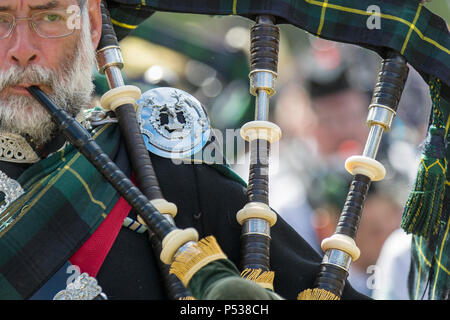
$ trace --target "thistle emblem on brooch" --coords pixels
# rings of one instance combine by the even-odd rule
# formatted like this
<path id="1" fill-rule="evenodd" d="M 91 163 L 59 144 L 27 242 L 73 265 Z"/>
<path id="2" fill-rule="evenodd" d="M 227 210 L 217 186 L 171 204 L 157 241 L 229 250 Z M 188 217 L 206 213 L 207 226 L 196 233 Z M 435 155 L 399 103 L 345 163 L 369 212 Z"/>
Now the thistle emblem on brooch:
<path id="1" fill-rule="evenodd" d="M 160 156 L 167 158 L 177 159 L 189 157 L 202 149 L 208 140 L 210 135 L 210 124 L 205 110 L 200 102 L 193 96 L 181 90 L 174 88 L 164 87 L 149 90 L 143 94 L 137 102 L 138 106 L 137 113 L 138 119 L 147 149 L 151 152 Z"/>

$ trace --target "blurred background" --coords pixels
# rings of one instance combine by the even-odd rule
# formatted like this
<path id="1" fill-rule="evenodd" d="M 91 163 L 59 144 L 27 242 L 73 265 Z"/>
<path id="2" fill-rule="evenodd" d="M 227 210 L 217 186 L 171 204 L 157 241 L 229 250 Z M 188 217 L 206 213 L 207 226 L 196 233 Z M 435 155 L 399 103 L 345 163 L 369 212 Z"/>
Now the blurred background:
<path id="1" fill-rule="evenodd" d="M 284 135 L 271 158 L 270 185 L 270 205 L 321 255 L 320 242 L 334 232 L 352 176 L 344 170 L 344 162 L 348 156 L 362 154 L 368 131 L 365 122 L 377 71 L 381 60 L 374 52 L 352 45 L 337 43 L 320 39 L 290 25 L 281 25 L 280 53 L 275 95 L 271 100 L 271 120 L 281 127 Z M 185 90 L 197 98 L 207 109 L 213 128 L 220 130 L 237 129 L 254 118 L 254 97 L 249 94 L 249 31 L 254 22 L 240 17 L 195 15 L 157 12 L 120 43 L 125 63 L 124 74 L 127 83 L 139 86 L 143 92 L 154 87 L 169 86 Z M 423 140 L 426 134 L 431 103 L 427 86 L 415 69 L 411 69 L 391 132 L 384 135 L 377 159 L 386 166 L 387 176 L 383 181 L 372 183 L 364 209 L 356 242 L 362 253 L 360 258 L 352 264 L 349 281 L 358 290 L 377 299 L 407 299 L 406 278 L 409 271 L 409 236 L 399 230 L 402 211 L 415 177 Z M 249 158 L 245 148 L 241 152 L 232 145 L 233 150 L 224 150 L 230 165 L 244 180 L 248 179 Z M 450 1 L 437 1 L 425 4 L 428 8 L 450 22 Z M 108 90 L 104 76 L 96 75 L 96 88 L 98 95 Z"/>

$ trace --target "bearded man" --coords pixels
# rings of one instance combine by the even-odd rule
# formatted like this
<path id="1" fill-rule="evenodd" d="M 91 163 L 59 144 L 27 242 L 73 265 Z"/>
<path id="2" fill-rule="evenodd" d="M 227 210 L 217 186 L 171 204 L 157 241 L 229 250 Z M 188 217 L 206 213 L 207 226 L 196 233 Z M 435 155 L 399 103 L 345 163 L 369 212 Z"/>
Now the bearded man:
<path id="1" fill-rule="evenodd" d="M 137 217 L 96 171 L 65 139 L 43 107 L 28 93 L 27 86 L 38 86 L 58 105 L 87 126 L 112 159 L 130 178 L 131 170 L 125 147 L 114 120 L 107 125 L 91 123 L 84 116 L 84 110 L 92 107 L 93 73 L 95 66 L 95 51 L 101 36 L 102 20 L 99 0 L 2 0 L 0 7 L 0 166 L 2 199 L 0 210 L 0 299 L 51 299 L 73 281 L 74 271 L 86 273 L 95 278 L 109 299 L 168 299 L 158 269 L 158 257 L 154 255 L 146 234 L 128 228 L 123 219 L 134 223 Z M 241 225 L 236 222 L 235 213 L 246 204 L 245 184 L 215 166 L 204 164 L 177 164 L 167 158 L 151 153 L 151 159 L 165 198 L 177 205 L 179 213 L 175 219 L 176 225 L 183 228 L 194 227 L 201 236 L 214 235 L 227 257 L 238 266 Z M 271 260 L 275 278 L 274 284 L 275 292 L 287 299 L 295 299 L 300 291 L 312 287 L 321 259 L 297 233 L 279 217 L 272 231 Z M 343 297 L 350 299 L 366 298 L 347 285 Z M 81 8 L 79 29 L 76 23 L 69 23 L 73 17 L 71 9 L 74 5 Z"/>

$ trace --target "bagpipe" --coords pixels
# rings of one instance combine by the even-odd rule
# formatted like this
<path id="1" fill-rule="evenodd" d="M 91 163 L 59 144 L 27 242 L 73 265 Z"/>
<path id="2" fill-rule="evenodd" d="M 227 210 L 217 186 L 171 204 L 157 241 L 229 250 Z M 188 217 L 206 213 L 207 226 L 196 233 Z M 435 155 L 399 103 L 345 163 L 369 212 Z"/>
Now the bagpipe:
<path id="1" fill-rule="evenodd" d="M 260 284 L 254 287 L 246 280 L 234 289 L 250 286 L 248 298 L 254 298 L 260 289 L 266 292 L 276 292 L 273 283 L 274 275 L 270 267 L 270 229 L 276 222 L 276 215 L 269 205 L 269 191 L 268 170 L 271 144 L 281 139 L 281 129 L 269 120 L 269 100 L 275 93 L 280 33 L 277 24 L 290 24 L 322 38 L 338 42 L 352 43 L 377 52 L 382 58 L 366 122 L 370 129 L 363 155 L 349 157 L 344 166 L 353 177 L 343 209 L 334 235 L 322 242 L 323 258 L 314 286 L 300 293 L 297 299 L 340 299 L 344 288 L 351 264 L 361 255 L 355 240 L 370 182 L 383 180 L 387 170 L 376 158 L 382 135 L 390 130 L 408 75 L 408 64 L 416 69 L 429 85 L 433 101 L 428 138 L 416 181 L 405 208 L 401 225 L 406 231 L 425 238 L 436 235 L 448 217 L 448 146 L 448 103 L 450 96 L 450 36 L 445 22 L 425 8 L 420 1 L 315 0 L 281 1 L 211 1 L 197 5 L 180 1 L 161 2 L 130 0 L 102 1 L 103 33 L 97 53 L 99 71 L 106 75 L 110 89 L 101 99 L 102 106 L 116 114 L 127 145 L 136 179 L 136 186 L 105 156 L 82 126 L 56 106 L 37 88 L 29 88 L 30 92 L 46 107 L 63 129 L 69 141 L 79 149 L 133 207 L 149 228 L 149 238 L 155 253 L 161 257 L 161 268 L 170 297 L 174 299 L 205 298 L 204 292 L 209 291 L 221 281 L 201 285 L 194 280 L 197 275 L 216 272 L 233 281 L 243 278 Z M 242 226 L 240 271 L 231 265 L 213 238 L 209 237 L 199 241 L 195 229 L 180 230 L 176 227 L 173 218 L 177 210 L 175 205 L 164 200 L 136 119 L 135 104 L 141 93 L 138 88 L 124 85 L 120 70 L 123 65 L 118 42 L 156 11 L 178 12 L 213 15 L 236 15 L 255 21 L 250 34 L 250 93 L 255 96 L 255 119 L 242 127 L 241 135 L 250 145 L 250 165 L 246 204 L 235 217 Z M 368 28 L 366 20 L 372 17 L 381 18 L 382 28 Z M 366 9 L 376 4 L 381 10 L 374 13 Z M 213 264 L 225 264 L 224 268 L 215 268 Z M 232 285 L 228 296 L 233 296 Z"/>

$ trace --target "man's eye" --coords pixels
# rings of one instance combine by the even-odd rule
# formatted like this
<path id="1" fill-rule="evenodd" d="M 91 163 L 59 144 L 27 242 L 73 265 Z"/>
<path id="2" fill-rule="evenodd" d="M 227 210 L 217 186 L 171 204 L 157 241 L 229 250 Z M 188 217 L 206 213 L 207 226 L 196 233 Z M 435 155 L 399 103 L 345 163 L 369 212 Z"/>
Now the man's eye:
<path id="1" fill-rule="evenodd" d="M 62 20 L 62 17 L 60 15 L 56 14 L 46 14 L 43 18 L 44 21 L 49 22 L 56 22 Z"/>

